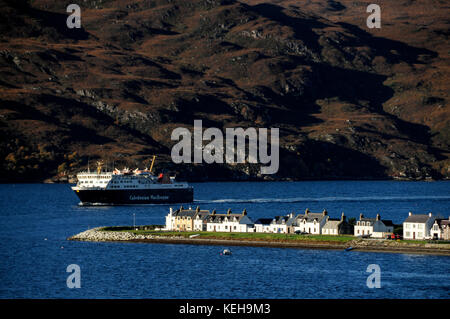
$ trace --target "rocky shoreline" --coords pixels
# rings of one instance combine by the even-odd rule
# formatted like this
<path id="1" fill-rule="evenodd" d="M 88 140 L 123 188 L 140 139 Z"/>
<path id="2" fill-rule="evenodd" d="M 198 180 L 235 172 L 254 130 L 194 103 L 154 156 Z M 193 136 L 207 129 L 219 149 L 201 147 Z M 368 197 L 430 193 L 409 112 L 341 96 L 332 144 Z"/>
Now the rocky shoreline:
<path id="1" fill-rule="evenodd" d="M 351 246 L 354 250 L 370 252 L 383 252 L 398 253 L 421 254 L 443 255 L 450 256 L 450 244 L 431 244 L 411 243 L 405 244 L 400 242 L 380 240 L 372 240 L 356 239 L 349 242 L 311 241 L 303 240 L 299 241 L 279 240 L 247 240 L 225 239 L 197 238 L 188 238 L 181 236 L 164 236 L 136 234 L 130 232 L 116 231 L 109 231 L 101 230 L 105 227 L 97 227 L 69 237 L 68 240 L 80 241 L 103 242 L 134 242 L 157 243 L 204 245 L 237 246 L 269 247 L 286 248 L 327 249 L 336 250 L 342 250 Z"/>

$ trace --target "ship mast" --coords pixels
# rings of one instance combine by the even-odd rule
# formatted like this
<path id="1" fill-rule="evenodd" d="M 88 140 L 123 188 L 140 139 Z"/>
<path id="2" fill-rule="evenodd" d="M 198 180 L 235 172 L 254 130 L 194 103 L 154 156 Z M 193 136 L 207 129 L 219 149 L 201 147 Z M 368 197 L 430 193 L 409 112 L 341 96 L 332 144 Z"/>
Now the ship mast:
<path id="1" fill-rule="evenodd" d="M 104 163 L 102 160 L 101 161 L 97 161 L 97 174 L 100 175 L 101 173 L 102 167 Z"/>
<path id="2" fill-rule="evenodd" d="M 149 170 L 151 174 L 153 167 L 156 157 L 154 154 L 152 161 L 152 162 Z"/>

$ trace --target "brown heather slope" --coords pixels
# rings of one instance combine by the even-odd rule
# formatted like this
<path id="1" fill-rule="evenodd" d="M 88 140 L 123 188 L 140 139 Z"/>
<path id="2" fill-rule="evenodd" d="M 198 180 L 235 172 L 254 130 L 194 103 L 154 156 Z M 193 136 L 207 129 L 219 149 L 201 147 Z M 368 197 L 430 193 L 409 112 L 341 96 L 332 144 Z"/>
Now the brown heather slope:
<path id="1" fill-rule="evenodd" d="M 443 1 L 382 1 L 382 30 L 370 30 L 365 25 L 367 1 L 289 1 L 175 0 L 122 0 L 86 1 L 82 2 L 82 29 L 69 29 L 65 26 L 67 1 L 38 0 L 33 2 L 0 0 L 0 128 L 1 132 L 0 153 L 3 180 L 40 180 L 57 174 L 72 173 L 92 160 L 100 158 L 122 165 L 147 164 L 151 154 L 161 154 L 157 169 L 166 167 L 189 179 L 258 179 L 258 167 L 245 164 L 231 166 L 209 165 L 175 165 L 170 163 L 171 133 L 176 126 L 192 127 L 194 119 L 203 119 L 204 127 L 280 127 L 281 168 L 273 178 L 285 179 L 402 178 L 411 179 L 446 178 L 450 177 L 448 96 L 449 78 L 448 5 Z"/>

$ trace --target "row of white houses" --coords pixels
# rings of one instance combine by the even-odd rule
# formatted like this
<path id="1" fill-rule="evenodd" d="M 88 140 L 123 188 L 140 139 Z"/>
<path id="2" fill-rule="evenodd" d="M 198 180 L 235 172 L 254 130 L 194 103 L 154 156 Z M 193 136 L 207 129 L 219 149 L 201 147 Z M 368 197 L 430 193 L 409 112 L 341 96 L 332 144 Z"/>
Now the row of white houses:
<path id="1" fill-rule="evenodd" d="M 283 216 L 277 216 L 273 218 L 261 218 L 254 221 L 248 216 L 245 209 L 240 213 L 232 213 L 230 209 L 225 214 L 219 214 L 215 211 L 201 210 L 198 206 L 196 209 L 180 207 L 176 210 L 170 209 L 166 219 L 164 230 L 169 231 L 198 231 L 221 232 L 246 232 L 269 233 L 296 233 L 335 235 L 369 236 L 373 238 L 382 238 L 393 233 L 395 225 L 389 220 L 382 220 L 378 213 L 375 218 L 368 218 L 361 214 L 354 225 L 349 224 L 343 212 L 340 219 L 331 219 L 326 210 L 320 213 L 314 213 L 306 209 L 304 214 L 297 215 L 293 213 Z M 403 224 L 403 239 L 449 239 L 450 227 L 450 219 L 446 220 L 432 215 L 414 215 L 411 212 Z"/>
<path id="2" fill-rule="evenodd" d="M 296 215 L 293 213 L 283 216 L 277 216 L 273 218 L 261 218 L 254 221 L 248 217 L 245 208 L 242 213 L 232 213 L 230 209 L 224 214 L 219 214 L 215 211 L 201 210 L 198 206 L 195 210 L 191 208 L 185 209 L 182 207 L 174 211 L 171 207 L 169 213 L 166 217 L 166 224 L 164 230 L 171 231 L 199 231 L 222 232 L 247 232 L 270 233 L 293 233 L 297 232 L 311 234 L 321 234 L 334 235 L 353 234 L 357 236 L 364 235 L 372 235 L 375 237 L 383 237 L 385 234 L 393 232 L 393 225 L 391 221 L 382 221 L 379 215 L 373 219 L 365 218 L 361 215 L 355 226 L 349 224 L 343 212 L 340 219 L 334 219 L 329 216 L 326 210 L 320 213 L 314 213 L 306 209 L 304 213 Z"/>

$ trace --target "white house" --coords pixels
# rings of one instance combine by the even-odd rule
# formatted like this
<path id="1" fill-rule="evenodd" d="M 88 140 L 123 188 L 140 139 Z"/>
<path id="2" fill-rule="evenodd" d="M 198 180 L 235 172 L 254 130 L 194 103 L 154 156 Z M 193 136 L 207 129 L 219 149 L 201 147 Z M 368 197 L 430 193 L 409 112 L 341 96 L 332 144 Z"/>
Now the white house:
<path id="1" fill-rule="evenodd" d="M 363 236 L 368 235 L 374 238 L 384 238 L 388 234 L 393 234 L 394 226 L 391 220 L 381 220 L 380 214 L 376 214 L 376 218 L 365 218 L 363 214 L 360 214 L 360 219 L 356 223 L 354 227 L 354 236 Z"/>
<path id="2" fill-rule="evenodd" d="M 174 230 L 175 221 L 175 217 L 172 206 L 171 208 L 170 206 L 169 213 L 165 218 L 165 228 L 164 226 L 163 230 L 171 231 Z"/>
<path id="3" fill-rule="evenodd" d="M 165 218 L 165 226 L 162 230 L 171 231 L 193 231 L 191 230 L 199 231 L 206 230 L 206 224 L 204 221 L 209 214 L 209 210 L 202 210 L 198 207 L 195 209 L 190 208 L 184 209 L 182 205 L 179 209 L 175 210 L 170 206 L 169 213 Z"/>
<path id="4" fill-rule="evenodd" d="M 207 218 L 210 214 L 209 211 L 200 211 L 195 215 L 193 223 L 193 227 L 194 231 L 206 231 L 207 229 Z"/>
<path id="5" fill-rule="evenodd" d="M 327 220 L 327 211 L 325 210 L 321 213 L 313 213 L 306 209 L 304 215 L 300 215 L 300 214 L 295 217 L 295 221 L 293 223 L 294 227 L 294 231 L 298 231 L 305 232 L 311 234 L 322 234 L 322 229 L 325 224 Z"/>
<path id="6" fill-rule="evenodd" d="M 257 220 L 256 220 L 254 224 L 254 231 L 260 233 L 267 233 L 271 232 L 271 223 L 273 219 L 269 218 L 261 218 Z"/>
<path id="7" fill-rule="evenodd" d="M 270 232 L 275 233 L 289 233 L 293 232 L 291 227 L 293 223 L 295 218 L 293 213 L 290 214 L 285 216 L 277 216 L 274 218 L 272 220 L 269 227 Z"/>
<path id="8" fill-rule="evenodd" d="M 435 221 L 436 217 L 430 212 L 428 215 L 424 214 L 418 214 L 414 215 L 410 211 L 408 217 L 403 223 L 403 239 L 413 239 L 411 240 L 419 239 L 428 239 L 432 238 L 431 229 Z"/>
<path id="9" fill-rule="evenodd" d="M 443 239 L 444 235 L 444 229 L 445 222 L 449 222 L 447 221 L 449 220 L 435 219 L 433 224 L 430 230 L 430 235 L 432 239 Z M 443 224 L 444 221 L 444 226 Z"/>
<path id="10" fill-rule="evenodd" d="M 216 214 L 214 210 L 206 219 L 207 231 L 214 232 L 254 232 L 254 222 L 248 217 L 245 209 L 241 214 L 232 214 L 230 208 L 226 214 Z"/>

